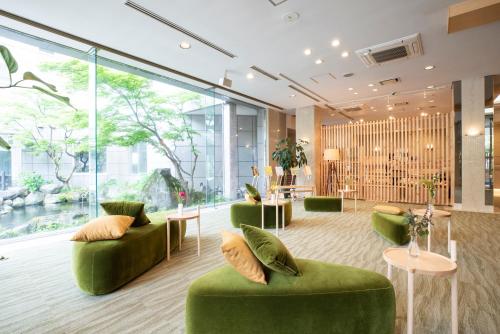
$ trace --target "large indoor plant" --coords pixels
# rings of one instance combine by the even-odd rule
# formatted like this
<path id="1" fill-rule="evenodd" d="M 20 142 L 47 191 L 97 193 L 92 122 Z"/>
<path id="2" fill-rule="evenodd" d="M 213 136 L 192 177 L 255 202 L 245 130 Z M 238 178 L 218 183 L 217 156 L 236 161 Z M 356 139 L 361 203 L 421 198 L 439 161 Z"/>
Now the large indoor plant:
<path id="1" fill-rule="evenodd" d="M 303 146 L 307 143 L 300 139 L 296 142 L 292 143 L 289 138 L 285 138 L 280 140 L 276 145 L 275 150 L 272 154 L 272 159 L 277 162 L 278 165 L 282 167 L 285 172 L 285 174 L 289 174 L 290 169 L 296 167 L 301 167 L 307 165 L 307 158 L 305 154 Z"/>

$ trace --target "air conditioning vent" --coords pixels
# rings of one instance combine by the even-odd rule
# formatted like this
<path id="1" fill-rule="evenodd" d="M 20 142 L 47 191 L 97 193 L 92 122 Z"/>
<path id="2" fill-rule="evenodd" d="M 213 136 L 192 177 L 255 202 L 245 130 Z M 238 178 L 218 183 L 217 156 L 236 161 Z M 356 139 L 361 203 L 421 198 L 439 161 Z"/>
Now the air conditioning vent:
<path id="1" fill-rule="evenodd" d="M 361 111 L 363 108 L 360 106 L 350 106 L 352 107 L 347 107 L 342 109 L 343 111 L 348 112 L 352 112 Z"/>
<path id="2" fill-rule="evenodd" d="M 409 103 L 408 101 L 407 101 L 403 101 L 405 102 L 398 102 L 394 103 L 394 106 L 397 107 L 402 107 L 410 104 Z"/>
<path id="3" fill-rule="evenodd" d="M 250 68 L 269 78 L 276 81 L 280 79 L 276 76 L 268 72 L 257 66 L 254 65 Z"/>
<path id="4" fill-rule="evenodd" d="M 362 49 L 356 51 L 356 53 L 363 63 L 368 67 L 379 65 L 392 61 L 400 59 L 408 59 L 423 55 L 423 49 L 420 34 L 418 33 L 385 43 Z"/>
<path id="5" fill-rule="evenodd" d="M 270 3 L 274 6 L 278 6 L 282 4 L 288 0 L 269 0 Z"/>
<path id="6" fill-rule="evenodd" d="M 379 84 L 382 86 L 385 86 L 399 83 L 402 80 L 399 78 L 390 78 L 392 79 L 388 79 L 380 81 L 379 80 Z"/>

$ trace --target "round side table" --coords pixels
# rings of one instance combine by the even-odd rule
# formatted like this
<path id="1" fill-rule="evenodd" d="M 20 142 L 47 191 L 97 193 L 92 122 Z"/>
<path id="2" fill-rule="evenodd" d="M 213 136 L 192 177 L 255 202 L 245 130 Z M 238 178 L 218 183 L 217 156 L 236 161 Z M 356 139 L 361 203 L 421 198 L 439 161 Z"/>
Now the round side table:
<path id="1" fill-rule="evenodd" d="M 420 274 L 429 275 L 439 277 L 451 277 L 451 320 L 452 334 L 458 334 L 458 316 L 457 272 L 457 265 L 455 261 L 455 254 L 452 254 L 452 259 L 443 256 L 438 254 L 426 251 L 421 251 L 418 257 L 409 256 L 407 248 L 388 248 L 383 253 L 383 257 L 388 265 L 388 277 L 391 281 L 392 277 L 392 266 L 407 271 L 408 278 L 407 297 L 408 301 L 407 314 L 407 334 L 413 334 L 413 307 L 414 285 L 414 274 Z"/>
<path id="2" fill-rule="evenodd" d="M 262 200 L 261 221 L 262 229 L 264 229 L 264 212 L 265 206 L 275 206 L 276 210 L 275 214 L 276 216 L 276 229 L 275 233 L 277 237 L 279 233 L 279 208 L 281 205 L 282 209 L 282 226 L 283 232 L 285 229 L 285 204 L 288 202 L 284 200 L 278 200 L 274 199 L 276 200 Z"/>
<path id="3" fill-rule="evenodd" d="M 448 227 L 448 238 L 447 242 L 448 252 L 450 255 L 451 249 L 450 250 L 451 232 L 451 212 L 446 211 L 442 210 L 433 209 L 432 214 L 432 218 L 448 218 L 447 229 Z M 427 242 L 427 251 L 431 252 L 431 242 L 432 228 L 433 227 L 429 226 L 429 232 Z M 412 212 L 417 216 L 423 217 L 426 213 L 426 209 L 416 209 Z"/>
<path id="4" fill-rule="evenodd" d="M 341 194 L 341 212 L 344 212 L 344 199 L 347 193 L 348 194 L 353 194 L 354 196 L 354 201 L 355 213 L 357 213 L 357 190 L 353 189 L 342 189 L 337 191 Z"/>
<path id="5" fill-rule="evenodd" d="M 199 256 L 201 255 L 200 238 L 200 209 L 199 205 L 196 211 L 191 211 L 185 212 L 181 214 L 175 213 L 171 214 L 166 217 L 167 221 L 167 261 L 171 260 L 170 259 L 170 225 L 171 221 L 178 221 L 179 231 L 179 251 L 181 250 L 182 240 L 182 221 L 187 221 L 191 220 L 196 219 L 197 225 L 197 255 Z"/>

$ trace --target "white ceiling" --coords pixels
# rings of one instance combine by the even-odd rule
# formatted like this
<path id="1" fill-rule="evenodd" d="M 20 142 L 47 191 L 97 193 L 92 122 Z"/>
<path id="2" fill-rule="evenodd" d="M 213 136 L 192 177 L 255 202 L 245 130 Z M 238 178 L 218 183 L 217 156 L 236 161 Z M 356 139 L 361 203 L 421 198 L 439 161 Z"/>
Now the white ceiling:
<path id="1" fill-rule="evenodd" d="M 2 9 L 50 26 L 141 57 L 216 83 L 226 68 L 233 83 L 233 89 L 288 109 L 311 105 L 314 101 L 299 94 L 294 98 L 290 98 L 292 91 L 287 80 L 273 81 L 256 73 L 254 80 L 245 79 L 251 65 L 256 65 L 275 75 L 283 73 L 324 97 L 334 105 L 354 100 L 380 98 L 394 91 L 403 92 L 422 90 L 428 85 L 449 86 L 450 82 L 468 77 L 500 73 L 500 22 L 447 35 L 447 6 L 459 1 L 445 0 L 418 0 L 324 1 L 289 0 L 276 8 L 267 0 L 207 0 L 203 1 L 185 0 L 135 0 L 141 5 L 237 55 L 232 59 L 124 5 L 124 0 L 90 0 L 84 1 L 50 0 L 40 1 L 34 0 L 14 1 L 0 0 Z M 354 54 L 355 50 L 409 35 L 421 32 L 424 52 L 421 57 L 367 69 Z M 394 77 L 401 77 L 402 83 L 374 91 L 367 84 Z M 309 77 L 331 72 L 338 79 L 316 85 Z M 298 12 L 301 18 L 295 23 L 285 23 L 282 16 L 290 12 Z M 190 41 L 193 47 L 187 51 L 177 47 L 182 40 Z M 340 46 L 334 49 L 330 43 L 335 37 L 341 40 Z M 2 18 L 0 24 L 17 27 L 12 21 Z M 304 48 L 312 48 L 312 56 L 306 57 L 303 53 Z M 339 55 L 346 49 L 352 54 L 344 59 Z M 433 71 L 424 71 L 425 65 L 436 65 Z M 319 57 L 325 62 L 319 66 L 313 62 Z M 345 78 L 341 75 L 353 71 L 354 77 Z"/>

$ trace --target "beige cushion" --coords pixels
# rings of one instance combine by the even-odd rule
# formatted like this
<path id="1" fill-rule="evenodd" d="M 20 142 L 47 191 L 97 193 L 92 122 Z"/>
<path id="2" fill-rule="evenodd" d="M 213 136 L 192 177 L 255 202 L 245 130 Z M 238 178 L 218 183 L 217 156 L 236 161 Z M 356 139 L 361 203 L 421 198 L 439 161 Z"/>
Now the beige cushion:
<path id="1" fill-rule="evenodd" d="M 373 208 L 373 209 L 378 212 L 383 213 L 398 215 L 400 215 L 405 212 L 404 211 L 404 210 L 394 206 L 378 205 Z"/>
<path id="2" fill-rule="evenodd" d="M 243 237 L 234 233 L 223 231 L 222 234 L 222 242 L 221 249 L 226 260 L 242 275 L 254 282 L 263 284 L 267 284 L 263 270 L 262 265 L 252 252 Z"/>
<path id="3" fill-rule="evenodd" d="M 134 221 L 134 217 L 119 215 L 110 215 L 93 219 L 83 226 L 80 230 L 76 232 L 70 240 L 75 241 L 90 241 L 107 240 L 118 239 L 123 236 Z"/>

